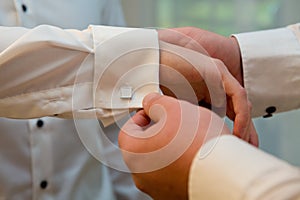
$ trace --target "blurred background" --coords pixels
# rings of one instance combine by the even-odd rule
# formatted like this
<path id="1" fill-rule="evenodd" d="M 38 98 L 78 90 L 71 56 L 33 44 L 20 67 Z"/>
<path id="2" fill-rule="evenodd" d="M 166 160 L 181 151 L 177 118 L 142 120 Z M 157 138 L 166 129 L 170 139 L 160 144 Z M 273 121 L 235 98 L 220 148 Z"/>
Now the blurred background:
<path id="1" fill-rule="evenodd" d="M 300 0 L 121 0 L 122 2 L 127 25 L 133 27 L 156 27 L 163 28 L 187 26 L 193 26 L 209 30 L 227 36 L 231 34 L 236 33 L 281 27 L 295 23 L 300 22 L 300 13 L 299 15 L 300 4 Z M 259 118 L 255 119 L 255 124 L 260 136 L 260 148 L 295 165 L 300 166 L 300 110 L 280 114 L 276 114 L 273 118 Z"/>

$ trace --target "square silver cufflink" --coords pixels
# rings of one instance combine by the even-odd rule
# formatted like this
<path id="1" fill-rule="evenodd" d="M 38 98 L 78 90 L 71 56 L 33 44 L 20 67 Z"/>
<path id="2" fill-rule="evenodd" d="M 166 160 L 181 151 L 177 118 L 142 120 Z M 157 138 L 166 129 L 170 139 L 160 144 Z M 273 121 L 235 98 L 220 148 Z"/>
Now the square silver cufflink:
<path id="1" fill-rule="evenodd" d="M 123 99 L 131 99 L 132 97 L 133 90 L 131 86 L 122 86 L 120 89 L 120 98 Z"/>

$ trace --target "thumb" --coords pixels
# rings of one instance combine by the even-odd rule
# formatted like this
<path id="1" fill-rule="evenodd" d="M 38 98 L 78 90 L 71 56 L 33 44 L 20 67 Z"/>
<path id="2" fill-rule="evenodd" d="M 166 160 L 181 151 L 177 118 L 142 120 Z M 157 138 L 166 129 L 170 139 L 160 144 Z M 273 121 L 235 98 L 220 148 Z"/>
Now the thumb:
<path id="1" fill-rule="evenodd" d="M 173 110 L 176 110 L 179 106 L 179 101 L 174 98 L 167 96 L 161 95 L 157 93 L 149 93 L 143 100 L 143 105 L 144 111 L 154 122 L 158 122 L 161 119 L 168 116 L 166 114 Z"/>

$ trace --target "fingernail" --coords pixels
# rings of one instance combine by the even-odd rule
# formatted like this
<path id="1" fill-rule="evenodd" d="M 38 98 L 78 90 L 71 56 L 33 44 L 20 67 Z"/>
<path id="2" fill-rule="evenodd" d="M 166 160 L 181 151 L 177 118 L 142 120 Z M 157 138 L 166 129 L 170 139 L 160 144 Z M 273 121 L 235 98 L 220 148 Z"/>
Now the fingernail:
<path id="1" fill-rule="evenodd" d="M 151 102 L 153 102 L 151 101 L 161 96 L 159 93 L 151 93 L 147 95 L 143 100 L 143 107 L 145 107 Z"/>

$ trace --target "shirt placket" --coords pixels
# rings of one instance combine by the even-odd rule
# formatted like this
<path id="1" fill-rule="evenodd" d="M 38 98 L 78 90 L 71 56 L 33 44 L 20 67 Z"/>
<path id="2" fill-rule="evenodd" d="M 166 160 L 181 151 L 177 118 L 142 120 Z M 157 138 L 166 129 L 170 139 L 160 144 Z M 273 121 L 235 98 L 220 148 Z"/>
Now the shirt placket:
<path id="1" fill-rule="evenodd" d="M 51 129 L 50 124 L 47 124 L 48 121 L 47 118 L 37 119 L 29 120 L 29 126 L 31 131 L 30 136 L 31 155 L 32 171 L 32 176 L 33 184 L 32 182 L 33 192 L 33 200 L 40 199 L 49 199 L 49 194 L 51 190 L 51 178 L 53 162 L 52 150 L 52 146 Z"/>

